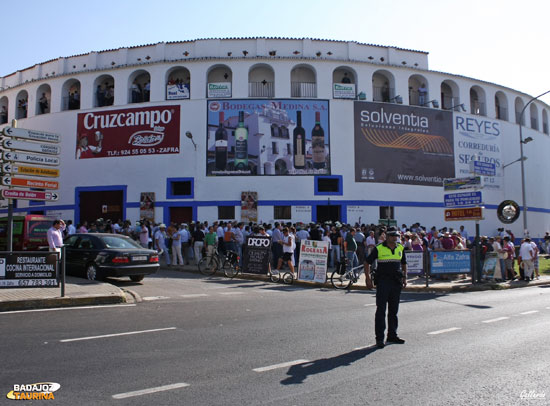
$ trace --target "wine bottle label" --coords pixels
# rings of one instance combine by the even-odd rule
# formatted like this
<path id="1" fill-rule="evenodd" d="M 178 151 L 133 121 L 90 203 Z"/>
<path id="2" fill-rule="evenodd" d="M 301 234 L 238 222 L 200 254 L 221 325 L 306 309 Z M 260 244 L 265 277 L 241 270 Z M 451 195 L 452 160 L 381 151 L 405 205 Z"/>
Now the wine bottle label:
<path id="1" fill-rule="evenodd" d="M 303 167 L 305 164 L 305 156 L 303 155 L 295 155 L 294 158 L 294 166 L 297 167 Z"/>
<path id="2" fill-rule="evenodd" d="M 248 157 L 248 151 L 247 140 L 241 140 L 237 139 L 236 141 L 235 154 L 235 158 L 241 160 L 246 160 Z"/>
<path id="3" fill-rule="evenodd" d="M 215 148 L 227 148 L 228 144 L 228 141 L 226 140 L 216 140 L 215 143 Z"/>

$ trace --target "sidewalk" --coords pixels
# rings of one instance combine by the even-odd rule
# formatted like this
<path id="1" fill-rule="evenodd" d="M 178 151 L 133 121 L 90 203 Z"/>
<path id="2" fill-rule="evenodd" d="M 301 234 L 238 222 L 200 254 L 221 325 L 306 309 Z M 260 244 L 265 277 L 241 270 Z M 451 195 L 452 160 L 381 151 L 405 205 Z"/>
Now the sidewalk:
<path id="1" fill-rule="evenodd" d="M 66 278 L 65 297 L 61 297 L 61 288 L 4 288 L 0 289 L 0 312 L 31 309 L 37 309 L 59 307 L 113 304 L 129 302 L 133 300 L 131 296 L 127 297 L 125 293 L 119 288 L 108 283 L 89 281 L 85 279 L 68 276 Z"/>
<path id="2" fill-rule="evenodd" d="M 99 305 L 134 302 L 134 297 L 119 288 L 108 283 L 89 281 L 85 279 L 67 276 L 66 280 L 65 297 L 61 297 L 60 288 L 36 288 L 0 289 L 0 312 L 19 310 L 74 306 Z M 425 279 L 416 276 L 409 279 L 405 292 L 446 293 L 507 289 L 531 286 L 550 285 L 550 276 L 544 274 L 540 279 L 529 282 L 517 281 L 499 283 L 493 282 L 488 282 L 472 285 L 470 277 L 448 281 L 438 280 L 430 280 L 429 287 L 425 288 Z M 329 280 L 324 284 L 301 281 L 294 281 L 294 285 L 316 288 L 320 287 L 334 289 Z M 267 275 L 245 274 L 238 274 L 238 279 L 269 281 Z M 187 265 L 183 267 L 162 267 L 161 270 L 180 270 L 185 272 L 198 273 L 197 267 L 193 265 Z M 359 281 L 350 288 L 356 290 L 366 290 L 364 274 L 360 276 Z M 148 283 L 146 278 L 143 283 Z M 330 279 L 331 270 L 328 274 Z M 223 276 L 219 272 L 218 276 Z"/>

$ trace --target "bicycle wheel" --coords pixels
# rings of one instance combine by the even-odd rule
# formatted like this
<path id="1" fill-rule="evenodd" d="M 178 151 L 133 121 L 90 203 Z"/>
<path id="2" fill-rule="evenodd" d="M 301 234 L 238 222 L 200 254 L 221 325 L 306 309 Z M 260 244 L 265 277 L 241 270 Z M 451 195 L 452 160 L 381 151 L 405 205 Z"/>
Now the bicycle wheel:
<path id="1" fill-rule="evenodd" d="M 280 272 L 277 270 L 269 272 L 269 276 L 271 281 L 276 283 L 277 281 L 278 283 L 281 277 Z"/>
<path id="2" fill-rule="evenodd" d="M 349 287 L 351 285 L 352 281 L 349 272 L 346 272 L 342 275 L 337 272 L 338 271 L 334 271 L 331 275 L 331 284 L 337 289 L 345 289 Z"/>
<path id="3" fill-rule="evenodd" d="M 288 284 L 292 284 L 294 280 L 294 276 L 292 272 L 285 272 L 282 277 L 283 283 Z"/>
<path id="4" fill-rule="evenodd" d="M 234 264 L 233 264 L 229 261 L 225 261 L 223 265 L 223 267 L 224 275 L 229 278 L 233 278 L 238 274 L 239 270 L 238 265 Z"/>
<path id="5" fill-rule="evenodd" d="M 198 267 L 200 272 L 205 275 L 208 276 L 215 274 L 215 273 L 219 267 L 219 262 L 218 258 L 214 256 L 210 257 L 207 256 L 202 258 L 199 262 Z"/>

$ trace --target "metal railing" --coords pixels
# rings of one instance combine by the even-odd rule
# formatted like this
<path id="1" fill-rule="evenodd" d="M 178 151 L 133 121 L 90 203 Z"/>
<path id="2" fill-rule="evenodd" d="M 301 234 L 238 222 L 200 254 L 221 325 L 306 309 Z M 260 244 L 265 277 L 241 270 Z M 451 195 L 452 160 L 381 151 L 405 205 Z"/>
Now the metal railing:
<path id="1" fill-rule="evenodd" d="M 317 98 L 316 86 L 316 82 L 291 82 L 291 97 Z"/>
<path id="2" fill-rule="evenodd" d="M 274 97 L 274 82 L 269 82 L 263 81 L 265 82 L 249 82 L 248 87 L 248 97 L 267 97 L 269 98 Z"/>
<path id="3" fill-rule="evenodd" d="M 382 87 L 373 87 L 373 101 L 378 102 L 390 102 L 391 99 L 395 97 L 395 90 L 394 88 Z"/>
<path id="4" fill-rule="evenodd" d="M 508 113 L 507 108 L 498 106 L 495 106 L 496 114 L 496 118 L 502 120 L 508 120 Z"/>
<path id="5" fill-rule="evenodd" d="M 459 105 L 460 104 L 459 99 L 458 97 L 447 96 L 443 96 L 442 99 L 442 109 L 447 110 L 451 109 Z"/>
<path id="6" fill-rule="evenodd" d="M 474 100 L 471 100 L 471 114 L 483 116 L 486 116 L 485 103 Z"/>
<path id="7" fill-rule="evenodd" d="M 70 110 L 76 110 L 80 109 L 80 100 L 76 100 L 71 97 L 67 96 L 62 98 L 62 104 L 61 108 L 63 111 Z"/>

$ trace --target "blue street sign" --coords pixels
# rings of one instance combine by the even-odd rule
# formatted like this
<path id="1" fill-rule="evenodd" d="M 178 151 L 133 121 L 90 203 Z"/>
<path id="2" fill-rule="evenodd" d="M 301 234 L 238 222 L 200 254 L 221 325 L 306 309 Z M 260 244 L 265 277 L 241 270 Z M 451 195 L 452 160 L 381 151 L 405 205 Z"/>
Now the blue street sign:
<path id="1" fill-rule="evenodd" d="M 445 207 L 459 207 L 476 206 L 481 205 L 482 201 L 482 196 L 481 191 L 477 191 L 473 192 L 469 192 L 449 194 L 445 195 L 444 198 Z"/>
<path id="2" fill-rule="evenodd" d="M 443 180 L 444 191 L 452 191 L 468 189 L 478 189 L 482 188 L 482 182 L 480 176 L 471 176 L 473 177 L 459 178 L 451 178 Z"/>
<path id="3" fill-rule="evenodd" d="M 496 165 L 493 163 L 480 161 L 474 160 L 476 161 L 470 161 L 473 162 L 473 171 L 474 175 L 489 176 L 496 176 Z"/>

